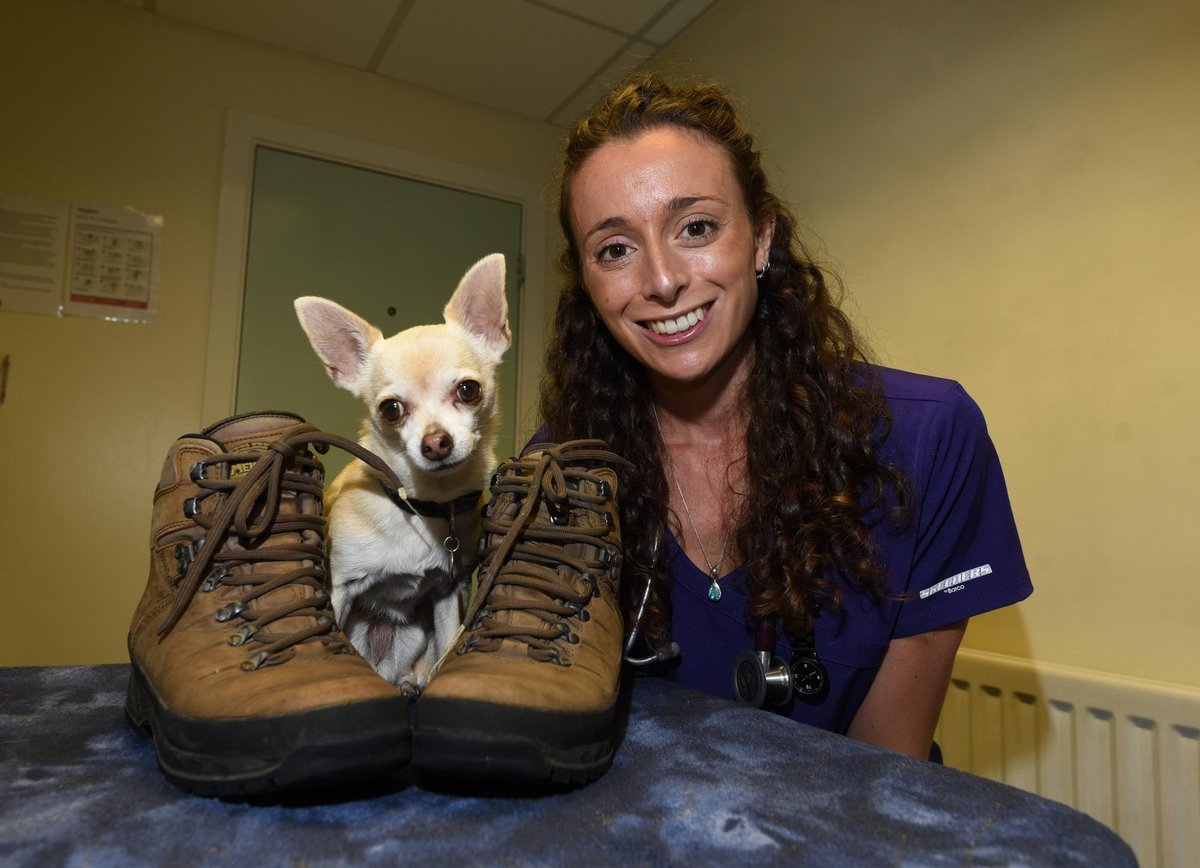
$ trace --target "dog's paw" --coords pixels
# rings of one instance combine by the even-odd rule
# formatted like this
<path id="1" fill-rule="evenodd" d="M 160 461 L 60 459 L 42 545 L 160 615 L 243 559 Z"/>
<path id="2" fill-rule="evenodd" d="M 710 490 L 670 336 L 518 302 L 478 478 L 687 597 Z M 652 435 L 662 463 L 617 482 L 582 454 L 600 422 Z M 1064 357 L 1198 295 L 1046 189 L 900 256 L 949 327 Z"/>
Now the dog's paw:
<path id="1" fill-rule="evenodd" d="M 402 696 L 411 700 L 417 698 L 421 692 L 421 687 L 417 684 L 408 680 L 402 680 L 397 687 Z"/>

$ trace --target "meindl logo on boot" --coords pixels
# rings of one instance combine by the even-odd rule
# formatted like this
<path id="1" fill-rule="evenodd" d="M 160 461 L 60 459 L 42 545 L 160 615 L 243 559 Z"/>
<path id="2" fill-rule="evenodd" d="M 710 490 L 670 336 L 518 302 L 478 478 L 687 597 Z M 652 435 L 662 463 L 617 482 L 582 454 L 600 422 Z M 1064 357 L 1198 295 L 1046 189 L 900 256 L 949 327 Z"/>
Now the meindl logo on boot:
<path id="1" fill-rule="evenodd" d="M 231 450 L 231 454 L 248 453 L 257 453 L 261 455 L 269 450 L 269 444 L 264 442 L 253 442 L 240 445 L 236 448 Z M 253 465 L 254 461 L 247 463 L 230 464 L 229 478 L 234 479 L 249 472 Z"/>

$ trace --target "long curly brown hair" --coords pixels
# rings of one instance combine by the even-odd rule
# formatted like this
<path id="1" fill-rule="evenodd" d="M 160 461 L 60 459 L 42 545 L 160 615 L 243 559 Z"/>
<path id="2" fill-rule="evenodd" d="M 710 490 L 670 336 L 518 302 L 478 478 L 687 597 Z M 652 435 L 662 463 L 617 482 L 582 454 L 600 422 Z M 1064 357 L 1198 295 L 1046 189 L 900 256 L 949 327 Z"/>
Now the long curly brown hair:
<path id="1" fill-rule="evenodd" d="M 909 485 L 903 473 L 879 461 L 876 449 L 888 433 L 891 418 L 859 336 L 836 302 L 835 289 L 796 235 L 794 218 L 768 187 L 759 154 L 729 95 L 717 84 L 673 84 L 652 75 L 642 75 L 617 88 L 567 133 L 558 214 L 567 243 L 558 263 L 566 283 L 559 297 L 541 397 L 541 410 L 552 440 L 598 436 L 635 465 L 622 474 L 619 496 L 625 554 L 622 589 L 628 622 L 651 582 L 640 630 L 654 643 L 670 637 L 666 553 L 660 545 L 668 514 L 669 495 L 664 469 L 665 446 L 653 415 L 652 398 L 645 370 L 612 338 L 583 287 L 580 255 L 569 219 L 571 182 L 589 156 L 609 141 L 632 138 L 650 129 L 672 126 L 699 132 L 728 153 L 753 227 L 774 221 L 767 274 L 758 281 L 758 305 L 750 325 L 754 348 L 752 368 L 741 398 L 750 421 L 746 434 L 747 507 L 736 518 L 736 549 L 747 554 L 749 619 L 778 615 L 789 632 L 807 631 L 815 605 L 840 605 L 842 588 L 834 579 L 882 594 L 885 576 L 869 528 L 885 518 L 899 519 L 909 507 Z"/>

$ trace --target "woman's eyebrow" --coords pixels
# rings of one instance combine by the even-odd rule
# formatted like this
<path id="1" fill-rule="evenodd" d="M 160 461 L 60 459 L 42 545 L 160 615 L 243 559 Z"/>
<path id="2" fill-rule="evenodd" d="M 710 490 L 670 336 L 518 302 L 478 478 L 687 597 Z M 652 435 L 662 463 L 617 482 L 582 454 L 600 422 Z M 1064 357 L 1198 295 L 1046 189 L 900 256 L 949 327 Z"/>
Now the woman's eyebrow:
<path id="1" fill-rule="evenodd" d="M 693 195 L 689 196 L 677 197 L 671 199 L 667 204 L 667 213 L 674 213 L 689 208 L 698 203 L 708 201 L 720 201 L 717 197 L 708 195 Z"/>
<path id="2" fill-rule="evenodd" d="M 629 221 L 622 217 L 616 216 L 612 216 L 601 221 L 591 228 L 583 237 L 587 238 L 598 232 L 605 231 L 612 229 L 625 227 L 629 225 Z"/>

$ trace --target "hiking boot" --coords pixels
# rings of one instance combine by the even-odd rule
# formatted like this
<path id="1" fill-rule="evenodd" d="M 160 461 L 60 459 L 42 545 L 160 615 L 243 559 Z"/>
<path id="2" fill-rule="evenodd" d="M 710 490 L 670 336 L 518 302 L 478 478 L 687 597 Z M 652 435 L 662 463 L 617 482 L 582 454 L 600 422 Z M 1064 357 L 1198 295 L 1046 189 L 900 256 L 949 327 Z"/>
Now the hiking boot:
<path id="1" fill-rule="evenodd" d="M 482 521 L 480 584 L 460 635 L 414 707 L 413 764 L 418 770 L 457 777 L 579 784 L 598 778 L 611 764 L 623 634 L 618 594 L 621 554 L 616 474 L 610 465 L 629 463 L 609 451 L 601 440 L 528 446 L 520 458 L 502 463 L 492 483 L 492 497 Z"/>
<path id="2" fill-rule="evenodd" d="M 336 628 L 325 579 L 322 465 L 306 448 L 343 447 L 395 480 L 382 461 L 349 440 L 322 433 L 299 417 L 284 413 L 260 413 L 231 418 L 176 441 L 169 450 L 153 501 L 149 581 L 133 616 L 129 636 L 131 673 L 125 713 L 135 726 L 151 730 L 160 767 L 171 781 L 187 791 L 208 795 L 244 796 L 347 781 L 391 770 L 409 759 L 408 701 L 371 669 Z"/>

